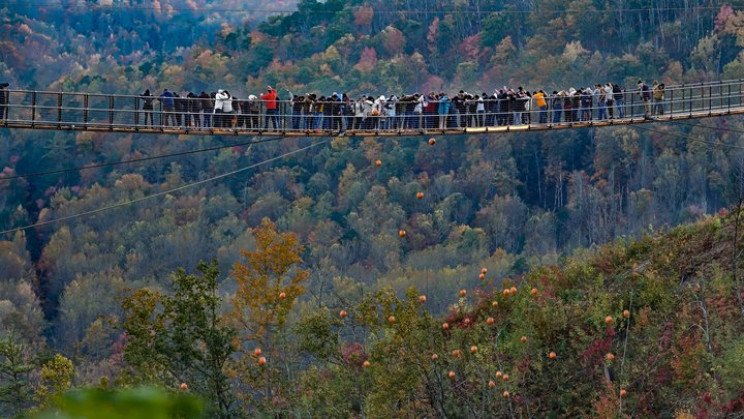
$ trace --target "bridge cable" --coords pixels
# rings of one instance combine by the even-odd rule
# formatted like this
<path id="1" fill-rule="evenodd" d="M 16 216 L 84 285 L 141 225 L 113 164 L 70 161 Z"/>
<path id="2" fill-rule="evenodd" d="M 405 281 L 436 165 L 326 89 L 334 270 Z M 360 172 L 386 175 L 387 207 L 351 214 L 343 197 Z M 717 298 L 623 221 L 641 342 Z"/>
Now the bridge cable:
<path id="1" fill-rule="evenodd" d="M 235 175 L 260 166 L 276 161 L 280 160 L 291 155 L 299 153 L 321 145 L 326 143 L 330 140 L 326 139 L 289 152 L 288 152 L 236 170 L 218 175 L 212 177 L 148 195 L 135 199 L 79 213 L 40 222 L 6 230 L 0 231 L 0 235 L 13 233 L 24 230 L 82 217 L 138 203 L 150 199 L 162 196 L 192 187 L 204 184 Z"/>
<path id="2" fill-rule="evenodd" d="M 697 123 L 689 123 L 682 121 L 671 120 L 666 122 L 671 123 L 679 125 L 683 125 L 692 127 L 696 127 L 708 129 L 724 131 L 740 133 L 744 133 L 744 129 L 731 128 L 727 127 L 720 127 L 714 126 L 704 125 Z M 717 118 L 725 118 L 731 115 L 718 115 Z"/>
<path id="3" fill-rule="evenodd" d="M 159 155 L 113 162 L 94 164 L 65 169 L 41 172 L 36 172 L 0 177 L 0 182 L 23 178 L 28 178 L 88 170 L 129 164 L 133 164 L 172 157 L 194 154 L 231 148 L 271 142 L 283 139 L 282 137 L 273 137 L 264 139 L 206 148 Z M 693 124 L 677 121 L 659 121 L 694 127 L 698 127 L 708 129 L 744 133 L 744 129 L 739 129 L 716 127 L 698 124 Z M 736 145 L 716 144 L 695 139 L 689 139 L 692 141 L 705 143 L 714 146 L 720 146 L 732 148 L 744 148 Z M 635 126 L 645 130 L 662 134 L 671 135 L 675 134 L 644 127 Z"/>
<path id="4" fill-rule="evenodd" d="M 5 177 L 0 177 L 0 182 L 4 181 L 8 181 L 20 178 L 27 178 L 87 170 L 99 168 L 138 163 L 166 158 L 219 150 L 234 147 L 246 146 L 280 140 L 284 137 L 273 137 L 252 141 L 192 150 L 181 152 L 171 153 L 126 160 L 104 163 L 100 163 L 77 167 L 50 171 L 28 173 Z"/>
<path id="5" fill-rule="evenodd" d="M 692 136 L 688 134 L 682 134 L 658 130 L 656 129 L 639 126 L 632 126 L 633 128 L 642 129 L 651 132 L 664 135 L 672 136 L 687 140 L 693 142 L 710 145 L 710 146 L 718 148 L 744 149 L 744 146 L 734 145 L 735 144 L 716 143 L 699 139 L 692 138 Z"/>

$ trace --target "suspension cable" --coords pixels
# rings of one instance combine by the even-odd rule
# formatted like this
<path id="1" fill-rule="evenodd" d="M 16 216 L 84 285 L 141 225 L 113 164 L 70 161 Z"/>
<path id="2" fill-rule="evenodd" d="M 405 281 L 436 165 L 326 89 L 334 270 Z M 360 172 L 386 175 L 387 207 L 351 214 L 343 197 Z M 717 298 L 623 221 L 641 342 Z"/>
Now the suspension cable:
<path id="1" fill-rule="evenodd" d="M 257 167 L 264 165 L 327 143 L 330 140 L 326 139 L 292 151 L 288 152 L 236 170 L 202 180 L 186 184 L 181 186 L 158 192 L 142 197 L 95 209 L 53 219 L 6 230 L 0 231 L 0 235 L 9 234 L 24 230 L 78 218 L 134 204 L 196 186 L 201 185 L 221 179 L 238 174 Z"/>
<path id="2" fill-rule="evenodd" d="M 89 170 L 94 169 L 121 165 L 141 163 L 142 162 L 186 155 L 220 150 L 228 148 L 252 145 L 280 140 L 283 137 L 275 137 L 264 139 L 206 148 L 173 153 L 164 154 L 133 159 L 124 160 L 113 162 L 92 164 L 84 166 L 80 166 L 72 168 L 41 172 L 35 172 L 5 177 L 0 177 L 0 182 L 4 181 L 8 181 L 20 178 L 29 178 L 57 174 Z"/>

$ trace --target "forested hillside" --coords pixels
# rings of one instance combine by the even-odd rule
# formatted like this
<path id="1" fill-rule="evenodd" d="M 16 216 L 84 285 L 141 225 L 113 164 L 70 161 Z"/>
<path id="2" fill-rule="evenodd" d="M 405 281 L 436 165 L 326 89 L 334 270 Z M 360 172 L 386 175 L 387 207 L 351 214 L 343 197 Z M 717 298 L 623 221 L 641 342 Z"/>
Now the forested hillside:
<path id="1" fill-rule="evenodd" d="M 310 139 L 278 139 L 250 145 L 236 137 L 189 137 L 0 130 L 0 232 L 121 204 L 116 208 L 0 236 L 0 326 L 8 340 L 0 346 L 0 361 L 17 345 L 30 373 L 23 398 L 0 399 L 0 409 L 20 409 L 52 402 L 48 382 L 30 366 L 54 364 L 76 386 L 116 387 L 155 382 L 172 390 L 186 380 L 211 408 L 224 412 L 223 398 L 230 398 L 229 412 L 339 416 L 383 412 L 380 416 L 587 415 L 620 411 L 619 386 L 634 392 L 621 412 L 644 416 L 673 412 L 738 412 L 742 343 L 735 338 L 741 322 L 736 246 L 718 247 L 722 237 L 732 243 L 737 217 L 706 218 L 744 198 L 744 126 L 738 117 L 629 127 L 445 138 L 432 145 L 421 139 L 334 138 L 322 145 L 221 180 L 125 206 L 130 201 L 266 161 L 312 143 Z M 332 0 L 271 1 L 37 1 L 0 3 L 0 79 L 18 88 L 136 94 L 149 90 L 200 91 L 227 88 L 241 99 L 275 85 L 282 97 L 302 92 L 384 95 L 434 91 L 486 91 L 505 86 L 551 90 L 613 82 L 632 88 L 638 79 L 676 84 L 744 77 L 744 2 L 550 0 L 384 1 Z M 287 274 L 298 284 L 268 283 L 240 252 L 260 252 L 262 232 L 298 239 L 285 253 Z M 155 319 L 150 309 L 178 306 L 178 292 L 203 292 L 211 307 L 181 307 L 201 319 L 192 331 L 182 318 Z M 235 375 L 200 376 L 183 361 L 204 358 L 220 357 Z M 183 340 L 184 359 L 145 361 L 153 349 L 145 344 L 151 331 L 160 350 Z M 601 362 L 604 352 L 619 352 L 630 329 L 628 359 Z M 512 381 L 488 388 L 492 368 L 511 371 Z M 659 237 L 653 232 L 702 219 L 704 224 Z M 503 284 L 518 286 L 517 296 L 501 295 L 493 308 L 492 286 L 501 291 Z M 158 326 L 179 320 L 185 330 L 160 338 Z M 697 251 L 713 252 L 711 265 L 686 265 Z M 269 368 L 255 369 L 254 346 L 266 349 Z M 197 281 L 186 273 L 213 259 L 221 274 L 206 266 Z M 422 370 L 393 370 L 396 354 Z M 188 289 L 204 279 L 213 275 L 215 290 Z M 620 243 L 589 252 L 581 250 L 619 239 Z M 652 360 L 661 366 L 635 377 Z M 138 331 L 136 322 L 163 321 Z M 464 359 L 449 360 L 451 351 L 459 348 Z M 558 394 L 539 396 L 548 388 L 564 388 Z M 477 327 L 461 324 L 470 312 Z M 488 286 L 477 275 L 486 265 Z M 641 317 L 621 318 L 624 308 Z M 445 364 L 428 360 L 434 350 Z M 437 375 L 453 369 L 453 381 Z M 0 386 L 11 381 L 0 369 Z M 152 157 L 134 165 L 119 162 Z M 346 309 L 349 320 L 334 320 Z M 445 320 L 454 331 L 440 332 Z M 485 327 L 490 315 L 498 328 Z M 427 295 L 422 310 L 418 293 Z"/>

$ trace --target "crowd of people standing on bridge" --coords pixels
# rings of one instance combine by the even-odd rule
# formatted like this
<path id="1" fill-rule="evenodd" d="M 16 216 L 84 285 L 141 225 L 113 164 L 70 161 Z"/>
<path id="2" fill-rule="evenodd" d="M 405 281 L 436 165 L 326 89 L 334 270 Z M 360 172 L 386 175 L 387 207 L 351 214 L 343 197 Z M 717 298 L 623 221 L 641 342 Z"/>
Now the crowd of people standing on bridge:
<path id="1" fill-rule="evenodd" d="M 640 79 L 634 91 L 628 91 L 617 84 L 609 82 L 579 89 L 572 88 L 548 93 L 542 89 L 530 91 L 521 87 L 514 88 L 502 87 L 491 93 L 472 94 L 462 90 L 453 95 L 442 92 L 371 96 L 363 95 L 353 99 L 348 94 L 334 92 L 326 96 L 312 93 L 297 96 L 288 90 L 285 98 L 280 99 L 277 90 L 268 85 L 265 93 L 238 99 L 226 90 L 199 93 L 185 92 L 180 94 L 166 89 L 157 97 L 147 90 L 141 95 L 143 121 L 137 112 L 135 125 L 156 125 L 153 115 L 159 115 L 158 124 L 162 126 L 199 129 L 228 128 L 262 131 L 300 130 L 308 131 L 407 130 L 427 130 L 536 124 L 588 122 L 624 118 L 629 107 L 642 106 L 644 116 L 648 118 L 665 113 L 665 84 L 654 81 L 650 87 Z"/>

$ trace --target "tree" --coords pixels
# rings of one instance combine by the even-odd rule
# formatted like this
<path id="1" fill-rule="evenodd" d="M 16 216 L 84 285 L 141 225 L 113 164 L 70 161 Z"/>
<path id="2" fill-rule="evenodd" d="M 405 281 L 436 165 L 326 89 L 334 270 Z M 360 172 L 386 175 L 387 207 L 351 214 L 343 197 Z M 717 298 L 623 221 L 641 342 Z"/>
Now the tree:
<path id="1" fill-rule="evenodd" d="M 58 397 L 71 388 L 74 371 L 74 367 L 72 361 L 60 354 L 55 354 L 54 357 L 43 365 L 40 372 L 40 378 L 41 382 L 36 392 L 36 397 L 39 403 L 39 409 L 49 408 L 55 404 Z"/>
<path id="2" fill-rule="evenodd" d="M 287 317 L 298 299 L 305 291 L 303 284 L 309 276 L 309 271 L 297 268 L 302 261 L 300 254 L 303 249 L 294 233 L 278 233 L 275 224 L 265 218 L 259 227 L 254 230 L 257 250 L 242 252 L 247 263 L 237 262 L 231 272 L 237 284 L 237 289 L 232 299 L 232 309 L 229 315 L 232 321 L 241 331 L 240 349 L 242 352 L 238 362 L 239 379 L 253 388 L 263 386 L 263 398 L 268 404 L 289 396 L 281 392 L 283 386 L 277 387 L 276 381 L 285 378 L 284 372 L 289 372 L 289 356 L 286 350 L 287 342 Z M 249 341 L 261 347 L 261 353 L 247 346 Z M 254 369 L 258 357 L 259 370 Z"/>
<path id="3" fill-rule="evenodd" d="M 16 415 L 22 412 L 31 399 L 31 391 L 29 374 L 35 367 L 28 358 L 23 346 L 17 343 L 13 336 L 7 336 L 0 339 L 0 410 L 8 413 L 11 415 Z"/>
<path id="4" fill-rule="evenodd" d="M 141 376 L 145 381 L 158 381 L 167 386 L 184 383 L 195 392 L 204 396 L 210 403 L 208 410 L 212 417 L 231 417 L 233 406 L 228 379 L 224 371 L 225 364 L 232 353 L 231 341 L 235 335 L 234 330 L 223 323 L 219 310 L 222 300 L 217 294 L 217 279 L 220 271 L 215 260 L 209 264 L 203 263 L 198 264 L 199 276 L 185 273 L 181 268 L 172 277 L 174 293 L 169 295 L 146 289 L 138 290 L 126 298 L 123 303 L 125 314 L 124 328 L 127 334 L 127 343 L 125 349 L 125 359 Z"/>

